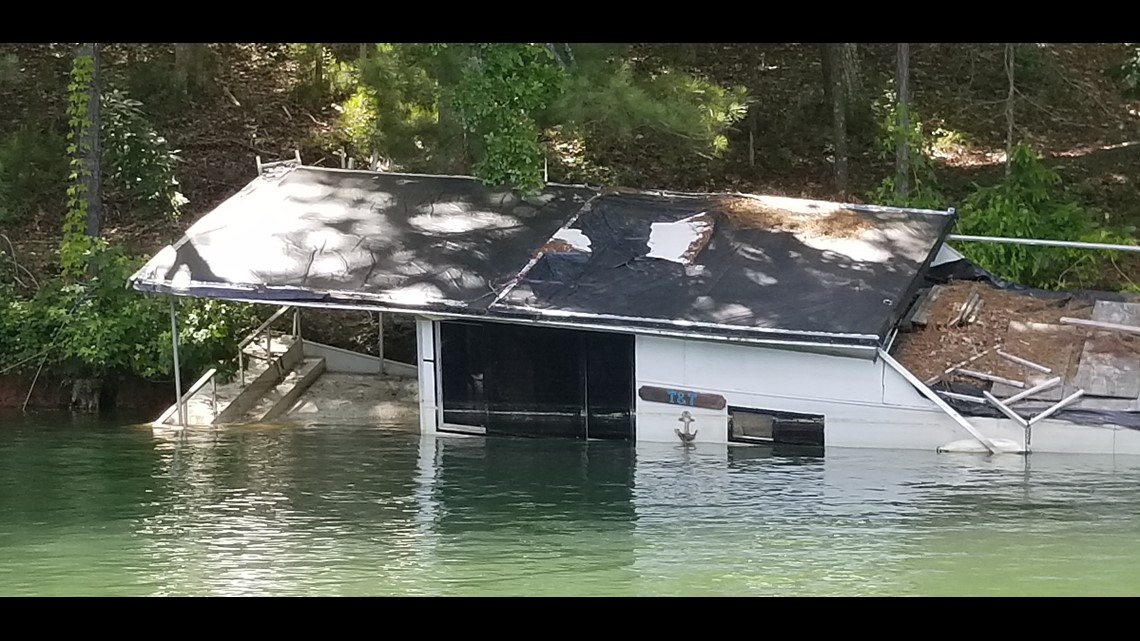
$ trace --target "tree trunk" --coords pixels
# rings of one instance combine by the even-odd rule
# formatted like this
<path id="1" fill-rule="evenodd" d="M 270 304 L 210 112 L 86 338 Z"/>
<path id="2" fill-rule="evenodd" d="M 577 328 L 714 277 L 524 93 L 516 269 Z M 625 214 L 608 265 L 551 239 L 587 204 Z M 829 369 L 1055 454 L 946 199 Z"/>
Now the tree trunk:
<path id="1" fill-rule="evenodd" d="M 834 165 L 837 191 L 842 195 L 846 195 L 848 188 L 848 164 L 846 107 L 846 92 L 844 86 L 841 44 L 833 43 L 829 48 L 831 78 L 830 83 L 832 98 Z"/>
<path id="2" fill-rule="evenodd" d="M 324 72 L 323 47 L 323 43 L 315 43 L 311 45 L 311 50 L 314 60 L 314 86 L 323 90 Z"/>
<path id="3" fill-rule="evenodd" d="M 205 86 L 209 81 L 206 58 L 209 51 L 204 43 L 175 43 L 175 82 L 182 90 L 197 90 Z"/>
<path id="4" fill-rule="evenodd" d="M 1015 96 L 1014 65 L 1015 43 L 1007 43 L 1005 54 L 1005 68 L 1008 81 L 1008 91 L 1006 103 L 1006 122 L 1007 126 L 1006 159 L 1005 174 L 1009 175 L 1011 171 L 1011 159 L 1014 142 L 1014 102 Z"/>
<path id="5" fill-rule="evenodd" d="M 862 102 L 864 92 L 857 47 L 857 43 L 839 43 L 843 85 L 846 93 L 846 101 L 849 110 L 855 107 Z"/>
<path id="6" fill-rule="evenodd" d="M 820 53 L 822 80 L 824 104 L 830 106 L 833 100 L 832 95 L 831 49 L 833 45 L 826 43 L 820 43 Z"/>
<path id="7" fill-rule="evenodd" d="M 100 111 L 101 82 L 100 77 L 99 43 L 87 43 L 80 48 L 79 55 L 92 57 L 92 74 L 86 118 L 89 124 L 86 129 L 85 139 L 80 142 L 82 148 L 88 150 L 84 161 L 87 172 L 85 178 L 87 206 L 86 213 L 86 233 L 92 237 L 98 237 L 101 232 L 102 213 L 100 188 L 101 184 Z"/>
<path id="8" fill-rule="evenodd" d="M 897 77 L 896 75 L 898 130 L 896 134 L 896 196 L 901 200 L 905 200 L 910 194 L 910 178 L 908 136 L 910 126 L 909 73 L 909 43 L 899 43 L 897 51 Z"/>

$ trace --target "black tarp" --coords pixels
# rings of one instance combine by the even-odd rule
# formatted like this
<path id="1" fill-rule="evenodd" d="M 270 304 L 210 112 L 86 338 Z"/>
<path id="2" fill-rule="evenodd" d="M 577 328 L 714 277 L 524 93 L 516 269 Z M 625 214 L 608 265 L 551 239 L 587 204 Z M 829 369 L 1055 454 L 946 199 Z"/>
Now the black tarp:
<path id="1" fill-rule="evenodd" d="M 498 291 L 529 261 L 533 253 L 596 192 L 582 187 L 552 187 L 532 198 L 522 198 L 508 191 L 490 191 L 471 178 L 409 175 L 299 167 L 277 176 L 262 176 L 197 222 L 177 244 L 154 257 L 132 280 L 136 288 L 149 291 L 182 293 L 193 296 L 279 301 L 315 300 L 348 302 L 369 301 L 409 309 L 456 308 L 483 310 Z"/>
<path id="2" fill-rule="evenodd" d="M 834 237 L 735 225 L 719 213 L 717 196 L 650 193 L 606 193 L 580 186 L 550 186 L 534 198 L 487 188 L 470 178 L 295 167 L 268 171 L 193 225 L 177 243 L 164 249 L 133 276 L 132 285 L 141 291 L 264 302 L 339 305 L 477 318 L 617 326 L 627 331 L 649 328 L 746 340 L 780 340 L 874 347 L 888 333 L 921 280 L 922 272 L 954 221 L 946 212 L 840 206 L 857 216 L 861 231 L 856 236 Z M 687 266 L 646 255 L 653 223 L 676 222 L 703 210 L 716 222 L 709 240 Z M 566 231 L 590 238 L 591 252 L 562 251 L 566 247 L 547 242 Z M 808 219 L 839 205 L 782 198 L 803 210 Z"/>
<path id="3" fill-rule="evenodd" d="M 492 311 L 569 313 L 585 319 L 616 317 L 666 325 L 679 320 L 747 331 L 787 334 L 795 339 L 876 344 L 888 333 L 907 299 L 920 282 L 922 272 L 954 218 L 943 213 L 892 210 L 856 212 L 866 230 L 851 238 L 813 238 L 787 231 L 744 227 L 721 215 L 717 198 L 617 193 L 598 196 L 570 227 L 590 240 L 590 251 L 547 252 L 526 274 L 518 286 L 492 307 Z M 674 223 L 707 211 L 715 225 L 707 245 L 688 265 L 645 256 L 653 223 Z"/>

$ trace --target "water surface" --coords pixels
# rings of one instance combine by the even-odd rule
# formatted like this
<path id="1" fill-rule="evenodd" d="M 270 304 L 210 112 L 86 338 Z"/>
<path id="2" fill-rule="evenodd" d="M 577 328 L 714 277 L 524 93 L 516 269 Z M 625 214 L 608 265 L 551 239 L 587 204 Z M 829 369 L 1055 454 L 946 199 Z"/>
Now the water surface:
<path id="1" fill-rule="evenodd" d="M 1032 455 L 988 457 L 917 452 L 829 450 L 824 458 L 776 456 L 764 448 L 730 452 L 706 445 L 687 451 L 677 446 L 494 438 L 424 438 L 405 427 L 249 427 L 192 430 L 180 437 L 141 427 L 47 415 L 29 418 L 0 416 L 0 595 L 1140 595 L 1140 458 Z"/>

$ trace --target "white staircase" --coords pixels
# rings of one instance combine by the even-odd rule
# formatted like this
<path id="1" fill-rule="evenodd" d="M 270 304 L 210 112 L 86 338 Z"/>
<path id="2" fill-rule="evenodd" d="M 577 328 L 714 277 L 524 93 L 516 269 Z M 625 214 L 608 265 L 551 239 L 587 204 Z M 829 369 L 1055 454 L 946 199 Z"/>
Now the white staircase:
<path id="1" fill-rule="evenodd" d="M 329 393 L 338 386 L 353 390 L 363 384 L 372 389 L 350 400 L 362 406 L 372 402 L 387 402 L 390 395 L 378 393 L 389 387 L 400 392 L 391 396 L 410 397 L 413 403 L 416 396 L 415 367 L 302 340 L 298 335 L 300 322 L 294 317 L 293 333 L 274 332 L 268 328 L 290 309 L 284 306 L 239 344 L 239 371 L 232 381 L 221 383 L 215 369 L 207 372 L 186 390 L 181 399 L 181 421 L 179 402 L 172 405 L 152 425 L 156 427 L 199 426 L 235 423 L 256 423 L 279 419 L 303 405 L 311 412 L 317 407 L 335 414 L 340 393 Z M 349 378 L 330 382 L 320 398 L 304 402 L 302 397 L 325 373 L 327 369 Z M 369 418 L 368 410 L 351 409 L 351 417 Z M 384 374 L 395 375 L 390 380 Z"/>

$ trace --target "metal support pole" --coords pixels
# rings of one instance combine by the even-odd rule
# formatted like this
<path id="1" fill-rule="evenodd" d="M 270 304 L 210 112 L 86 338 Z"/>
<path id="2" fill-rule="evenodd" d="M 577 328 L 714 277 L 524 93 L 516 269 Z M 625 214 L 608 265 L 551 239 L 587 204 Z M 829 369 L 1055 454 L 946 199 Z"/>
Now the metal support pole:
<path id="1" fill-rule="evenodd" d="M 185 426 L 186 422 L 182 397 L 182 389 L 180 371 L 179 348 L 179 343 L 175 309 L 174 298 L 170 297 L 169 302 L 172 333 L 172 340 L 174 372 L 176 392 L 176 400 L 178 420 L 179 425 Z"/>
<path id="2" fill-rule="evenodd" d="M 213 418 L 216 419 L 218 413 L 217 404 L 217 393 L 216 374 L 211 377 L 212 391 L 212 404 Z"/>
<path id="3" fill-rule="evenodd" d="M 378 356 L 380 360 L 380 373 L 382 377 L 385 373 L 384 354 L 384 341 L 383 318 L 383 312 L 377 312 L 378 322 Z"/>
<path id="4" fill-rule="evenodd" d="M 1032 246 L 1059 247 L 1083 249 L 1095 249 L 1132 252 L 1140 252 L 1140 245 L 1128 245 L 1071 241 L 1062 241 L 1042 239 L 1031 239 L 1004 237 L 996 237 L 955 234 L 950 234 L 947 238 L 951 241 L 976 242 L 986 242 L 1002 244 L 1014 244 Z"/>

